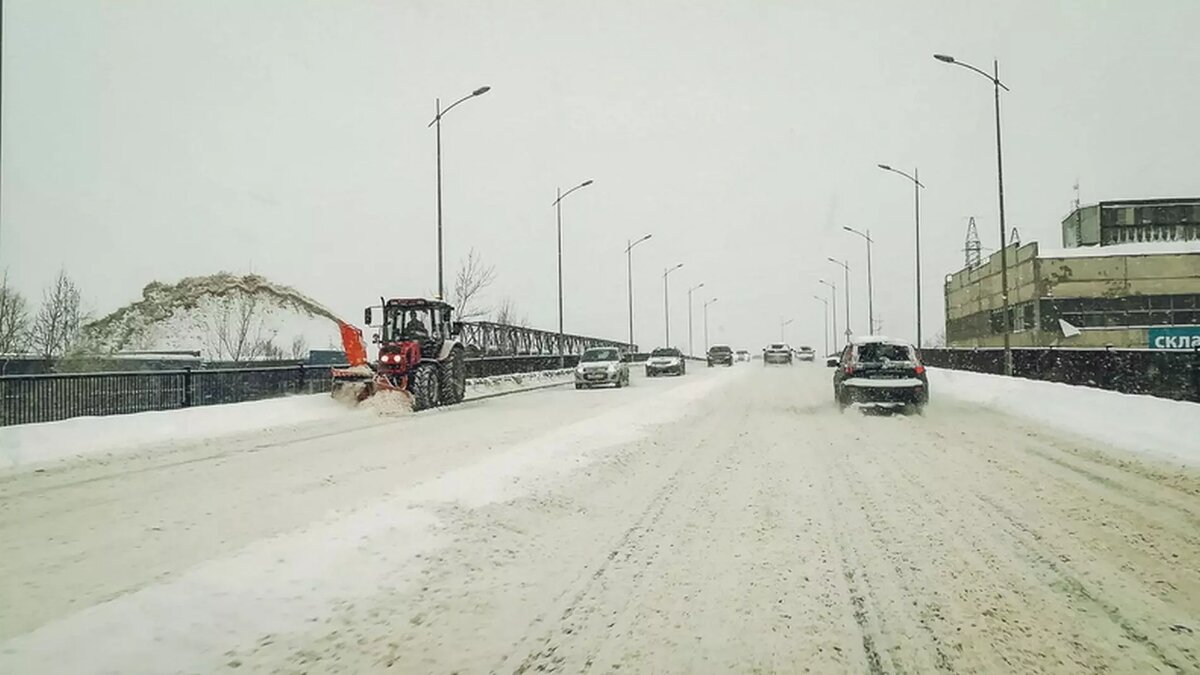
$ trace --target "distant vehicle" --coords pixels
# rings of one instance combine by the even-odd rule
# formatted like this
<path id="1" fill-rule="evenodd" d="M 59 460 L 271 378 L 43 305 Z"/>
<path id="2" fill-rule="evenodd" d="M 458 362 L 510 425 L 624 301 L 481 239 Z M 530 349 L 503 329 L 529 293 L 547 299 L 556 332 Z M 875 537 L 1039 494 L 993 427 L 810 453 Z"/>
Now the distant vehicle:
<path id="1" fill-rule="evenodd" d="M 791 365 L 793 362 L 793 353 L 790 347 L 784 343 L 772 343 L 763 350 L 763 357 L 764 365 L 779 364 L 784 364 Z"/>
<path id="2" fill-rule="evenodd" d="M 709 368 L 718 365 L 732 366 L 734 361 L 733 350 L 727 345 L 712 345 L 707 352 L 707 364 Z"/>
<path id="3" fill-rule="evenodd" d="M 855 339 L 843 351 L 833 378 L 834 396 L 840 411 L 853 404 L 869 404 L 908 408 L 920 413 L 929 400 L 929 390 L 925 367 L 921 364 L 916 348 L 909 342 L 882 337 L 873 336 Z"/>
<path id="4" fill-rule="evenodd" d="M 738 350 L 735 355 L 737 361 L 742 362 L 748 362 L 752 359 L 750 353 L 746 350 Z"/>
<path id="5" fill-rule="evenodd" d="M 617 389 L 630 384 L 630 376 L 628 366 L 624 361 L 620 350 L 612 347 L 602 347 L 587 349 L 581 356 L 575 371 L 575 389 L 591 388 L 600 385 L 614 385 Z"/>
<path id="6" fill-rule="evenodd" d="M 835 368 L 839 366 L 841 356 L 838 352 L 830 355 L 826 359 L 826 366 L 831 368 Z"/>
<path id="7" fill-rule="evenodd" d="M 675 375 L 680 376 L 686 374 L 686 362 L 679 349 L 666 347 L 655 349 L 647 360 L 645 366 L 646 377 L 653 377 L 663 374 Z"/>
<path id="8" fill-rule="evenodd" d="M 815 358 L 815 352 L 812 347 L 806 346 L 800 346 L 796 351 L 797 358 L 802 361 L 814 362 Z"/>

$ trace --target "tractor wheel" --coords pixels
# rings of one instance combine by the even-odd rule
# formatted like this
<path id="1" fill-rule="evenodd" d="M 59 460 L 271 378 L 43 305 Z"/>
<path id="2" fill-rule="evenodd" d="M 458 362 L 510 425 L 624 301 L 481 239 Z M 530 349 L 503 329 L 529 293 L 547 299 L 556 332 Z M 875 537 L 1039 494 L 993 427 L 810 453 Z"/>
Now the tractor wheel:
<path id="1" fill-rule="evenodd" d="M 465 360 L 462 348 L 455 347 L 445 361 L 441 363 L 440 374 L 440 405 L 450 405 L 459 403 L 463 400 L 465 393 Z"/>
<path id="2" fill-rule="evenodd" d="M 409 378 L 409 388 L 413 398 L 413 411 L 419 411 L 438 406 L 439 397 L 439 385 L 438 366 L 432 363 L 421 363 L 413 370 Z"/>

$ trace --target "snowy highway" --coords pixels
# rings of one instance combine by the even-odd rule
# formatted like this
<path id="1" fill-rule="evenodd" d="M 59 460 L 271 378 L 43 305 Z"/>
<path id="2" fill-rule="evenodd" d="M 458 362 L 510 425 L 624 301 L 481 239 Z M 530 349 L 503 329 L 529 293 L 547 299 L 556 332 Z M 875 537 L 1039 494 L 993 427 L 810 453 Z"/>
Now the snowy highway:
<path id="1" fill-rule="evenodd" d="M 275 429 L 142 448 L 128 452 L 0 471 L 0 672 L 516 672 L 1193 672 L 1200 671 L 1200 470 L 1126 452 L 938 393 L 938 377 L 931 376 L 932 401 L 924 416 L 839 413 L 831 401 L 830 371 L 818 365 L 768 368 L 757 363 L 651 380 L 636 376 L 628 389 L 577 391 L 567 386 L 465 403 L 454 408 L 392 417 L 361 411 Z"/>

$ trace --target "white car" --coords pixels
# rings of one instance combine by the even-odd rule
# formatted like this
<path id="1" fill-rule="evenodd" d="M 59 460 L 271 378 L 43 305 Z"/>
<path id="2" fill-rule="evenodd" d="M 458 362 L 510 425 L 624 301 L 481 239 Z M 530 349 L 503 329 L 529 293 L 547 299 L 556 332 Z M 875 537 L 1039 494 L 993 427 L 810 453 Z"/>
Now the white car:
<path id="1" fill-rule="evenodd" d="M 777 364 L 784 364 L 791 365 L 793 362 L 793 353 L 790 347 L 784 343 L 772 343 L 763 350 L 763 357 L 764 365 Z"/>
<path id="2" fill-rule="evenodd" d="M 813 348 L 808 346 L 801 346 L 795 351 L 799 360 L 811 362 L 815 360 L 815 352 Z"/>
<path id="3" fill-rule="evenodd" d="M 673 348 L 661 348 L 653 350 L 645 364 L 645 373 L 647 377 L 653 377 L 663 374 L 682 376 L 686 374 L 686 363 L 680 350 Z"/>
<path id="4" fill-rule="evenodd" d="M 617 389 L 630 384 L 630 374 L 620 349 L 613 347 L 602 347 L 587 349 L 581 356 L 575 370 L 575 389 L 591 388 L 600 385 L 614 385 Z"/>

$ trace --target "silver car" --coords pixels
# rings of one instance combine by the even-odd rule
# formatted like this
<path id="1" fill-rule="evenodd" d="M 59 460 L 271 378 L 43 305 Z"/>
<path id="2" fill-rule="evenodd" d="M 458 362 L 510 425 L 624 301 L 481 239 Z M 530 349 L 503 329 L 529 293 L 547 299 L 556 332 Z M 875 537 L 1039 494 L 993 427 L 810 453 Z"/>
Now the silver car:
<path id="1" fill-rule="evenodd" d="M 614 385 L 617 389 L 630 384 L 630 374 L 620 349 L 609 347 L 600 347 L 586 350 L 581 356 L 575 371 L 575 389 L 582 389 L 600 385 Z"/>

